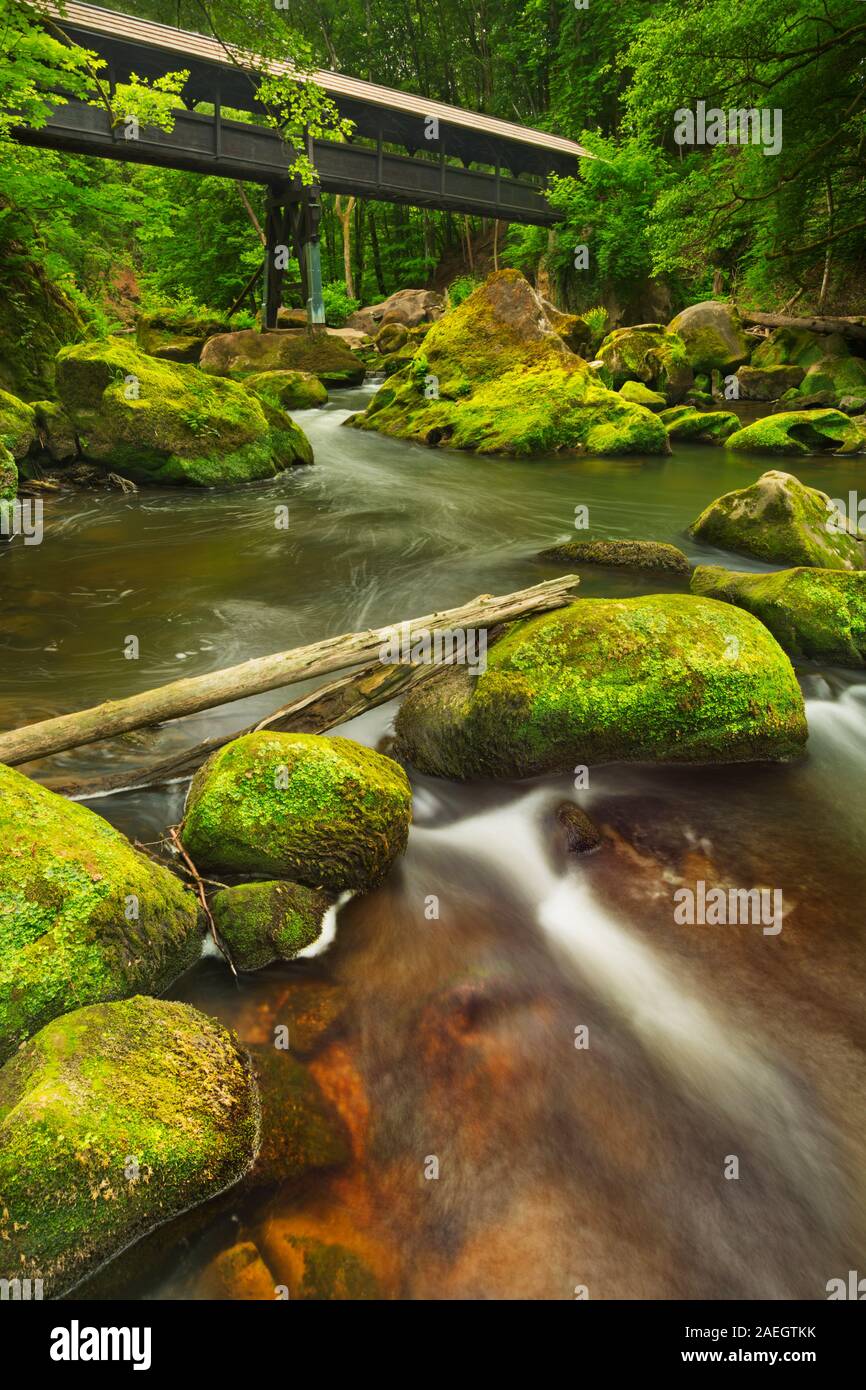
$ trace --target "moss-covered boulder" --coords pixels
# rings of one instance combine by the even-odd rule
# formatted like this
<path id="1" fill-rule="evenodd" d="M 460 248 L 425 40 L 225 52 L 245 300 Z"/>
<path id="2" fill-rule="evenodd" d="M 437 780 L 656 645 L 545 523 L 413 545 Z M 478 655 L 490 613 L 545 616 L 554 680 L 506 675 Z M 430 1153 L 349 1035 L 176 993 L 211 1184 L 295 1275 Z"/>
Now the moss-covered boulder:
<path id="1" fill-rule="evenodd" d="M 77 435 L 73 424 L 63 407 L 59 403 L 51 401 L 39 401 L 32 404 L 37 427 L 39 446 L 55 462 L 62 463 L 71 461 L 78 456 L 78 444 Z"/>
<path id="2" fill-rule="evenodd" d="M 305 435 L 284 412 L 257 398 L 237 383 L 210 376 L 192 366 L 157 360 L 118 339 L 66 348 L 57 357 L 57 383 L 61 400 L 76 429 L 84 455 L 135 481 L 208 487 L 235 485 L 273 476 L 292 464 L 312 462 L 312 451 Z"/>
<path id="3" fill-rule="evenodd" d="M 37 437 L 36 417 L 33 408 L 10 393 L 0 390 L 0 441 L 16 460 L 23 458 L 30 451 Z"/>
<path id="4" fill-rule="evenodd" d="M 447 669 L 408 695 L 396 720 L 398 753 L 426 773 L 460 779 L 479 777 L 522 777 L 570 771 L 576 766 L 618 761 L 707 763 L 787 759 L 801 752 L 807 736 L 802 696 L 788 659 L 765 628 L 750 615 L 689 595 L 669 594 L 621 600 L 581 599 L 566 609 L 517 623 L 489 652 L 486 672 L 475 677 L 464 669 Z"/>
<path id="5" fill-rule="evenodd" d="M 394 353 L 404 346 L 409 340 L 409 329 L 400 322 L 393 321 L 384 324 L 375 337 L 375 345 L 378 352 L 383 355 Z"/>
<path id="6" fill-rule="evenodd" d="M 799 388 L 802 393 L 809 394 L 830 391 L 836 401 L 848 395 L 862 395 L 866 390 L 866 360 L 846 354 L 826 355 L 812 363 L 808 368 Z"/>
<path id="7" fill-rule="evenodd" d="M 797 389 L 801 384 L 805 375 L 805 369 L 801 366 L 794 364 L 760 367 L 745 365 L 739 368 L 737 375 L 741 397 L 753 401 L 777 401 L 788 391 Z"/>
<path id="8" fill-rule="evenodd" d="M 310 1173 L 345 1163 L 349 1156 L 347 1136 L 338 1117 L 328 1104 L 309 1070 L 286 1050 L 279 1050 L 269 1044 L 250 1047 L 250 1053 L 261 1099 L 261 1143 L 255 1162 L 248 1176 L 247 1185 L 259 1186 L 297 1181 Z"/>
<path id="9" fill-rule="evenodd" d="M 17 467 L 14 457 L 4 445 L 0 442 L 0 501 L 10 501 L 15 498 L 17 494 L 18 478 Z"/>
<path id="10" fill-rule="evenodd" d="M 669 325 L 669 331 L 680 336 L 684 343 L 688 361 L 696 373 L 711 373 L 715 370 L 725 373 L 730 373 L 749 360 L 751 344 L 745 334 L 736 308 L 732 305 L 715 301 L 706 301 L 689 307 L 676 316 Z"/>
<path id="11" fill-rule="evenodd" d="M 866 572 L 848 572 L 801 567 L 768 574 L 745 574 L 714 566 L 699 566 L 693 574 L 691 586 L 694 593 L 733 604 L 753 614 L 763 622 L 783 648 L 793 657 L 825 661 L 848 667 L 861 668 L 866 664 Z"/>
<path id="12" fill-rule="evenodd" d="M 685 554 L 675 546 L 662 542 L 619 540 L 570 540 L 540 552 L 539 558 L 569 564 L 588 564 L 646 570 L 658 570 L 687 575 L 689 571 L 689 563 Z"/>
<path id="13" fill-rule="evenodd" d="M 326 387 L 352 386 L 364 380 L 365 366 L 340 337 L 327 333 L 310 334 L 305 330 L 288 330 L 261 332 L 255 329 L 216 335 L 207 341 L 200 360 L 201 370 L 219 376 L 244 377 L 264 372 L 289 370 L 306 372 L 318 377 Z"/>
<path id="14" fill-rule="evenodd" d="M 170 307 L 140 315 L 136 325 L 136 342 L 144 353 L 165 360 L 189 364 L 198 363 L 207 338 L 231 330 L 228 315 L 206 311 L 196 312 Z"/>
<path id="15" fill-rule="evenodd" d="M 585 362 L 571 351 L 546 318 L 539 298 L 518 271 L 500 271 L 432 326 L 412 360 L 388 379 L 364 413 L 350 418 L 354 426 L 433 445 L 444 444 L 481 453 L 526 454 L 560 452 L 575 454 L 667 453 L 666 432 L 649 410 L 630 404 L 600 384 Z"/>
<path id="16" fill-rule="evenodd" d="M 281 876 L 316 888 L 364 890 L 379 882 L 406 845 L 411 814 L 411 791 L 404 771 L 389 758 L 342 737 L 260 732 L 242 736 L 216 751 L 196 775 L 190 787 L 182 830 L 183 842 L 196 863 L 229 872 Z"/>
<path id="17" fill-rule="evenodd" d="M 629 381 L 652 387 L 665 396 L 666 401 L 674 403 L 681 401 L 694 383 L 694 373 L 688 362 L 684 342 L 676 333 L 668 332 L 662 324 L 649 324 L 617 329 L 607 335 L 596 354 L 609 376 L 614 388 L 620 389 Z"/>
<path id="18" fill-rule="evenodd" d="M 241 884 L 220 890 L 213 897 L 211 907 L 218 932 L 226 945 L 237 970 L 256 971 L 277 959 L 290 960 L 319 937 L 325 913 L 333 902 L 331 896 L 317 889 L 278 880 Z"/>
<path id="19" fill-rule="evenodd" d="M 846 415 L 834 408 L 808 411 L 784 411 L 760 419 L 730 435 L 726 442 L 728 448 L 736 451 L 766 453 L 778 455 L 803 456 L 820 452 L 859 452 L 862 446 L 860 432 Z"/>
<path id="20" fill-rule="evenodd" d="M 42 1279 L 46 1296 L 60 1296 L 143 1234 L 235 1183 L 252 1164 L 258 1141 L 258 1098 L 248 1059 L 225 1027 L 184 1004 L 136 997 L 122 1002 L 92 1005 L 53 1021 L 26 1043 L 0 1072 L 0 1277 Z"/>
<path id="21" fill-rule="evenodd" d="M 721 445 L 740 429 L 740 420 L 734 413 L 725 411 L 702 411 L 689 406 L 680 406 L 662 412 L 659 418 L 664 424 L 670 438 L 677 440 Z"/>
<path id="22" fill-rule="evenodd" d="M 8 197 L 3 204 L 3 235 L 0 247 L 0 388 L 27 401 L 50 397 L 54 394 L 55 358 L 60 348 L 81 338 L 86 330 L 83 318 L 58 281 L 38 260 L 28 259 L 24 247 L 33 244 L 34 231 L 27 206 L 18 207 Z"/>
<path id="23" fill-rule="evenodd" d="M 633 404 L 641 405 L 656 412 L 664 410 L 667 404 L 666 397 L 660 393 L 652 390 L 641 382 L 629 380 L 618 390 L 623 399 Z"/>
<path id="24" fill-rule="evenodd" d="M 774 470 L 764 474 L 753 485 L 732 491 L 713 501 L 692 525 L 691 532 L 696 538 L 714 546 L 757 558 L 771 564 L 793 565 L 856 571 L 864 567 L 864 545 L 848 529 L 827 528 L 837 514 L 830 499 L 825 493 L 805 485 L 792 475 Z"/>
<path id="25" fill-rule="evenodd" d="M 136 851 L 122 834 L 81 804 L 69 802 L 9 767 L 0 764 L 0 1061 L 53 1017 L 80 1006 L 142 992 L 160 992 L 200 957 L 201 929 L 196 898 L 173 874 Z"/>
<path id="26" fill-rule="evenodd" d="M 756 346 L 751 357 L 751 365 L 755 368 L 770 368 L 775 366 L 797 364 L 805 370 L 815 362 L 828 355 L 848 356 L 848 349 L 843 339 L 837 336 L 818 334 L 805 330 L 785 328 L 778 328 Z"/>
<path id="27" fill-rule="evenodd" d="M 277 408 L 286 411 L 317 408 L 326 404 L 328 400 L 328 392 L 318 377 L 306 372 L 285 370 L 256 373 L 242 379 L 245 388 Z"/>

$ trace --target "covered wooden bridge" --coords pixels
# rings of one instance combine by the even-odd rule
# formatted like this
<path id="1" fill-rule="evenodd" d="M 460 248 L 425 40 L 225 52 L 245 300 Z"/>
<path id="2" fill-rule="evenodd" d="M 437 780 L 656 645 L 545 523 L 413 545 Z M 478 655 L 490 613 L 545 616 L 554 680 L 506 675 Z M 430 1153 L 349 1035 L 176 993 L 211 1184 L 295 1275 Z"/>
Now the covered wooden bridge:
<path id="1" fill-rule="evenodd" d="M 560 218 L 544 197 L 543 180 L 549 173 L 575 174 L 579 157 L 593 157 L 574 141 L 329 71 L 298 75 L 321 86 L 353 126 L 351 138 L 342 142 L 307 138 L 307 152 L 317 171 L 318 184 L 311 189 L 287 178 L 296 154 L 272 128 L 225 118 L 224 110 L 262 114 L 263 107 L 256 94 L 260 67 L 215 39 L 70 0 L 61 8 L 49 2 L 45 7 L 65 35 L 105 59 L 109 88 L 128 81 L 131 73 L 152 79 L 170 70 L 189 70 L 189 78 L 170 133 L 151 126 L 136 131 L 133 139 L 103 108 L 72 100 L 57 106 L 44 128 L 19 130 L 21 142 L 67 152 L 163 166 L 259 183 L 269 186 L 265 263 L 264 324 L 273 328 L 280 303 L 284 266 L 276 248 L 291 245 L 300 264 L 310 323 L 324 322 L 318 238 L 321 191 L 538 225 L 553 225 Z M 289 64 L 271 63 L 270 71 L 293 74 Z M 187 108 L 208 105 L 208 115 Z"/>

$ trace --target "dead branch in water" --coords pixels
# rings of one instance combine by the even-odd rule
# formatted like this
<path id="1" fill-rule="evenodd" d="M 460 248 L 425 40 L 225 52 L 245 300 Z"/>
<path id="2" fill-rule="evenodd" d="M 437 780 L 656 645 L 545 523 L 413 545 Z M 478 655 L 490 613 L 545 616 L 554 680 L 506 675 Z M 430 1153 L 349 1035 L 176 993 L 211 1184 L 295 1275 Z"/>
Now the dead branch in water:
<path id="1" fill-rule="evenodd" d="M 171 826 L 167 832 L 167 837 L 191 875 L 204 913 L 209 924 L 212 938 L 215 944 L 227 962 L 233 974 L 237 977 L 237 972 L 229 952 L 219 936 L 213 915 L 208 903 L 203 881 L 196 867 L 182 843 L 177 826 Z"/>

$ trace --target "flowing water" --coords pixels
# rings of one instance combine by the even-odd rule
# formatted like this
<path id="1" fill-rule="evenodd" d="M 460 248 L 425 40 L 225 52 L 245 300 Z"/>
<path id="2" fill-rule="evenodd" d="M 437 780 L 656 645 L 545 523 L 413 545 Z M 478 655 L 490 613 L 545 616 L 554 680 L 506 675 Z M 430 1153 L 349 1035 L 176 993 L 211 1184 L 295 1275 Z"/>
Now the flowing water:
<path id="1" fill-rule="evenodd" d="M 289 1282 L 291 1241 L 311 1236 L 358 1252 L 390 1296 L 413 1298 L 736 1297 L 825 1297 L 826 1280 L 866 1269 L 863 928 L 866 683 L 856 674 L 814 667 L 801 671 L 810 722 L 809 756 L 793 766 L 721 768 L 592 768 L 590 788 L 576 792 L 569 779 L 462 786 L 413 775 L 416 814 L 407 854 L 376 893 L 342 903 L 325 937 L 300 960 L 232 980 L 220 959 L 208 954 L 171 992 L 226 1020 L 249 1045 L 269 1044 L 281 1023 L 347 1127 L 352 1157 L 339 1171 L 213 1202 L 124 1254 L 110 1270 L 109 1296 L 198 1297 L 209 1289 L 202 1272 L 219 1250 L 253 1240 L 275 1280 Z M 693 559 L 756 568 L 691 542 L 684 528 L 714 496 L 755 480 L 767 463 L 679 445 L 670 459 L 492 461 L 410 445 L 340 428 L 368 396 L 362 389 L 297 417 L 313 441 L 317 466 L 235 492 L 66 493 L 47 500 L 43 544 L 8 546 L 0 559 L 0 722 L 12 726 L 324 637 L 523 587 L 562 570 L 535 558 L 541 548 L 574 533 L 575 506 L 589 507 L 590 535 L 674 541 Z M 104 772 L 252 722 L 289 695 L 277 692 L 56 759 L 32 771 L 45 778 Z M 783 890 L 784 926 L 776 936 L 756 926 L 677 926 L 672 894 L 697 882 Z M 147 843 L 182 816 L 183 786 L 118 794 L 89 804 L 126 832 Z M 569 858 L 558 835 L 555 808 L 576 799 L 605 831 L 602 849 L 587 858 Z M 856 488 L 863 463 L 815 460 L 784 466 L 836 497 Z M 581 593 L 626 596 L 682 584 L 587 568 Z M 383 707 L 340 730 L 375 747 L 387 734 L 394 710 Z M 127 637 L 138 637 L 139 660 L 124 658 Z M 288 503 L 289 528 L 274 524 Z"/>

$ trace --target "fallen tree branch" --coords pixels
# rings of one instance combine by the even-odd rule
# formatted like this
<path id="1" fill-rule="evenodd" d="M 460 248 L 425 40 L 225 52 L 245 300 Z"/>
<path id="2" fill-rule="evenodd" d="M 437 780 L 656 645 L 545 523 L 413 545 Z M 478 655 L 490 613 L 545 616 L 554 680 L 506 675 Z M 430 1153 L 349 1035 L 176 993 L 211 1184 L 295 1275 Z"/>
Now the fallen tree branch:
<path id="1" fill-rule="evenodd" d="M 320 675 L 378 660 L 383 647 L 396 643 L 401 650 L 410 650 L 416 640 L 437 633 L 487 629 L 495 624 L 569 604 L 579 577 L 569 575 L 500 597 L 483 595 L 466 605 L 379 628 L 332 637 L 316 643 L 248 661 L 196 677 L 185 678 L 142 693 L 36 723 L 0 735 L 0 762 L 16 765 L 231 702 Z"/>
<path id="2" fill-rule="evenodd" d="M 171 826 L 167 832 L 168 838 L 193 879 L 195 886 L 203 911 L 208 922 L 214 943 L 226 960 L 233 974 L 237 977 L 237 971 L 231 958 L 230 954 L 218 934 L 214 918 L 208 903 L 203 881 L 196 867 L 182 843 L 177 826 Z"/>
<path id="3" fill-rule="evenodd" d="M 775 328 L 789 328 L 829 334 L 834 334 L 866 340 L 866 317 L 836 317 L 824 316 L 796 317 L 784 314 L 771 314 L 741 310 L 740 317 L 744 323 Z"/>

